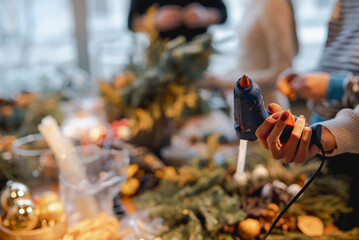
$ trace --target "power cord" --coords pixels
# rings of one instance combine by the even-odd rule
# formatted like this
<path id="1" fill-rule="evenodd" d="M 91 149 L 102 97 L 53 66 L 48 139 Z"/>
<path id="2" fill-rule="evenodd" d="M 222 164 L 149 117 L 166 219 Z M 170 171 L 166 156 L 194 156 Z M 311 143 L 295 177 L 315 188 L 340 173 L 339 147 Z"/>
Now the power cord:
<path id="1" fill-rule="evenodd" d="M 319 147 L 322 153 L 321 163 L 317 170 L 302 188 L 293 198 L 282 210 L 278 216 L 276 218 L 272 224 L 270 228 L 266 234 L 263 238 L 263 240 L 265 240 L 271 233 L 275 227 L 277 223 L 283 215 L 289 208 L 302 194 L 309 186 L 313 181 L 316 176 L 318 175 L 322 168 L 324 164 L 325 160 L 325 152 L 323 146 L 319 143 L 315 144 Z"/>

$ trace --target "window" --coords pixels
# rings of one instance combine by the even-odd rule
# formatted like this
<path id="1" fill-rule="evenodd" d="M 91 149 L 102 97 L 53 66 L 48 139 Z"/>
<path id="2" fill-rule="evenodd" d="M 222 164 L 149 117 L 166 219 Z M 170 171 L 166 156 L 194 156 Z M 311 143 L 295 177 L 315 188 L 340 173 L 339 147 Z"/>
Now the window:
<path id="1" fill-rule="evenodd" d="M 18 69 L 26 70 L 23 74 L 30 74 L 34 66 L 84 66 L 88 65 L 91 74 L 96 77 L 103 75 L 109 76 L 111 71 L 116 70 L 116 61 L 126 61 L 120 56 L 122 49 L 126 49 L 128 44 L 132 44 L 127 27 L 127 13 L 130 0 L 37 0 L 1 0 L 0 5 L 0 85 L 11 84 L 21 87 L 20 81 L 28 82 L 28 76 L 17 76 Z M 295 61 L 295 69 L 306 70 L 315 67 L 326 38 L 326 24 L 330 16 L 335 0 L 293 0 L 296 16 L 298 34 L 300 42 L 300 52 Z M 236 27 L 242 16 L 242 8 L 246 1 L 256 1 L 254 0 L 224 0 L 228 7 L 229 18 L 226 24 L 211 27 L 209 31 L 213 33 L 219 50 L 223 51 L 228 59 L 235 57 L 236 39 Z M 104 68 L 110 69 L 106 72 Z"/>

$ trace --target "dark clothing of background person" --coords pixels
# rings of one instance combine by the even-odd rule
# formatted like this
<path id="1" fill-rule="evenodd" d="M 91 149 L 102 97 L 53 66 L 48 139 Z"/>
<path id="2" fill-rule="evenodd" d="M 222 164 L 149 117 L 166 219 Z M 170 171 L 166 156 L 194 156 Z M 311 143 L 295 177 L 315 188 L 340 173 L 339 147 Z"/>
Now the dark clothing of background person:
<path id="1" fill-rule="evenodd" d="M 156 4 L 160 7 L 167 5 L 174 5 L 184 7 L 190 4 L 194 3 L 198 3 L 206 7 L 217 8 L 221 16 L 221 23 L 225 22 L 227 18 L 227 12 L 226 7 L 222 0 L 199 0 L 197 1 L 185 0 L 133 0 L 131 2 L 128 18 L 128 26 L 130 30 L 133 30 L 134 19 L 137 15 L 140 16 L 146 13 L 146 10 L 154 4 Z M 167 31 L 161 32 L 160 33 L 161 38 L 166 38 L 173 39 L 181 35 L 185 36 L 187 40 L 191 40 L 194 36 L 202 34 L 206 32 L 208 27 L 204 27 L 194 28 L 190 29 L 183 25 L 175 29 Z"/>

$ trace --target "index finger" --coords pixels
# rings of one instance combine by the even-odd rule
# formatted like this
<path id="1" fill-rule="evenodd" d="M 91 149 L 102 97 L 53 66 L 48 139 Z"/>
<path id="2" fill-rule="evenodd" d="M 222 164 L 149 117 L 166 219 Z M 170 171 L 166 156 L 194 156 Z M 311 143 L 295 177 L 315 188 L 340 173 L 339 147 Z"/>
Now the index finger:
<path id="1" fill-rule="evenodd" d="M 277 112 L 265 119 L 263 123 L 258 127 L 255 133 L 255 134 L 265 149 L 269 149 L 267 141 L 266 141 L 271 129 L 272 129 L 275 124 L 281 113 L 279 112 Z"/>

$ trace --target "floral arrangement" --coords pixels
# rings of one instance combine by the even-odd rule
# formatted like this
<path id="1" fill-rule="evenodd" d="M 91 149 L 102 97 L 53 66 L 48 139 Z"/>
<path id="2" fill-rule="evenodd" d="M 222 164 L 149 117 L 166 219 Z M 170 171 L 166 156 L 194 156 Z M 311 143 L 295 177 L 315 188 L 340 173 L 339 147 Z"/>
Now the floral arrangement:
<path id="1" fill-rule="evenodd" d="M 198 82 L 202 77 L 208 65 L 210 56 L 214 51 L 211 44 L 212 40 L 211 36 L 207 34 L 201 35 L 189 42 L 186 42 L 185 38 L 181 36 L 172 40 L 168 40 L 159 38 L 152 21 L 156 8 L 151 8 L 146 14 L 148 25 L 144 28 L 138 30 L 147 32 L 149 37 L 149 45 L 146 49 L 144 63 L 139 64 L 133 62 L 129 62 L 126 70 L 113 78 L 111 82 L 100 81 L 100 90 L 105 103 L 105 108 L 109 121 L 118 120 L 122 118 L 128 118 L 133 135 L 142 130 L 150 131 L 153 127 L 156 121 L 162 118 L 179 118 L 186 110 L 195 108 L 200 103 L 199 89 Z"/>
<path id="2" fill-rule="evenodd" d="M 151 217 L 162 218 L 167 229 L 160 235 L 158 239 L 258 239 L 263 237 L 280 211 L 300 189 L 317 167 L 318 163 L 314 160 L 303 166 L 285 166 L 281 163 L 272 159 L 258 148 L 250 156 L 246 169 L 251 170 L 244 174 L 243 178 L 235 180 L 233 175 L 235 170 L 234 158 L 228 159 L 220 165 L 213 165 L 213 161 L 201 162 L 193 160 L 191 165 L 186 165 L 176 169 L 165 169 L 163 176 L 157 188 L 142 194 L 134 199 L 134 203 L 139 209 L 148 211 Z M 325 172 L 317 179 L 316 179 L 304 194 L 283 216 L 268 239 L 355 239 L 359 233 L 359 227 L 346 232 L 339 229 L 334 224 L 339 214 L 352 211 L 346 204 L 348 197 L 348 187 L 346 182 L 341 179 L 336 179 Z"/>

